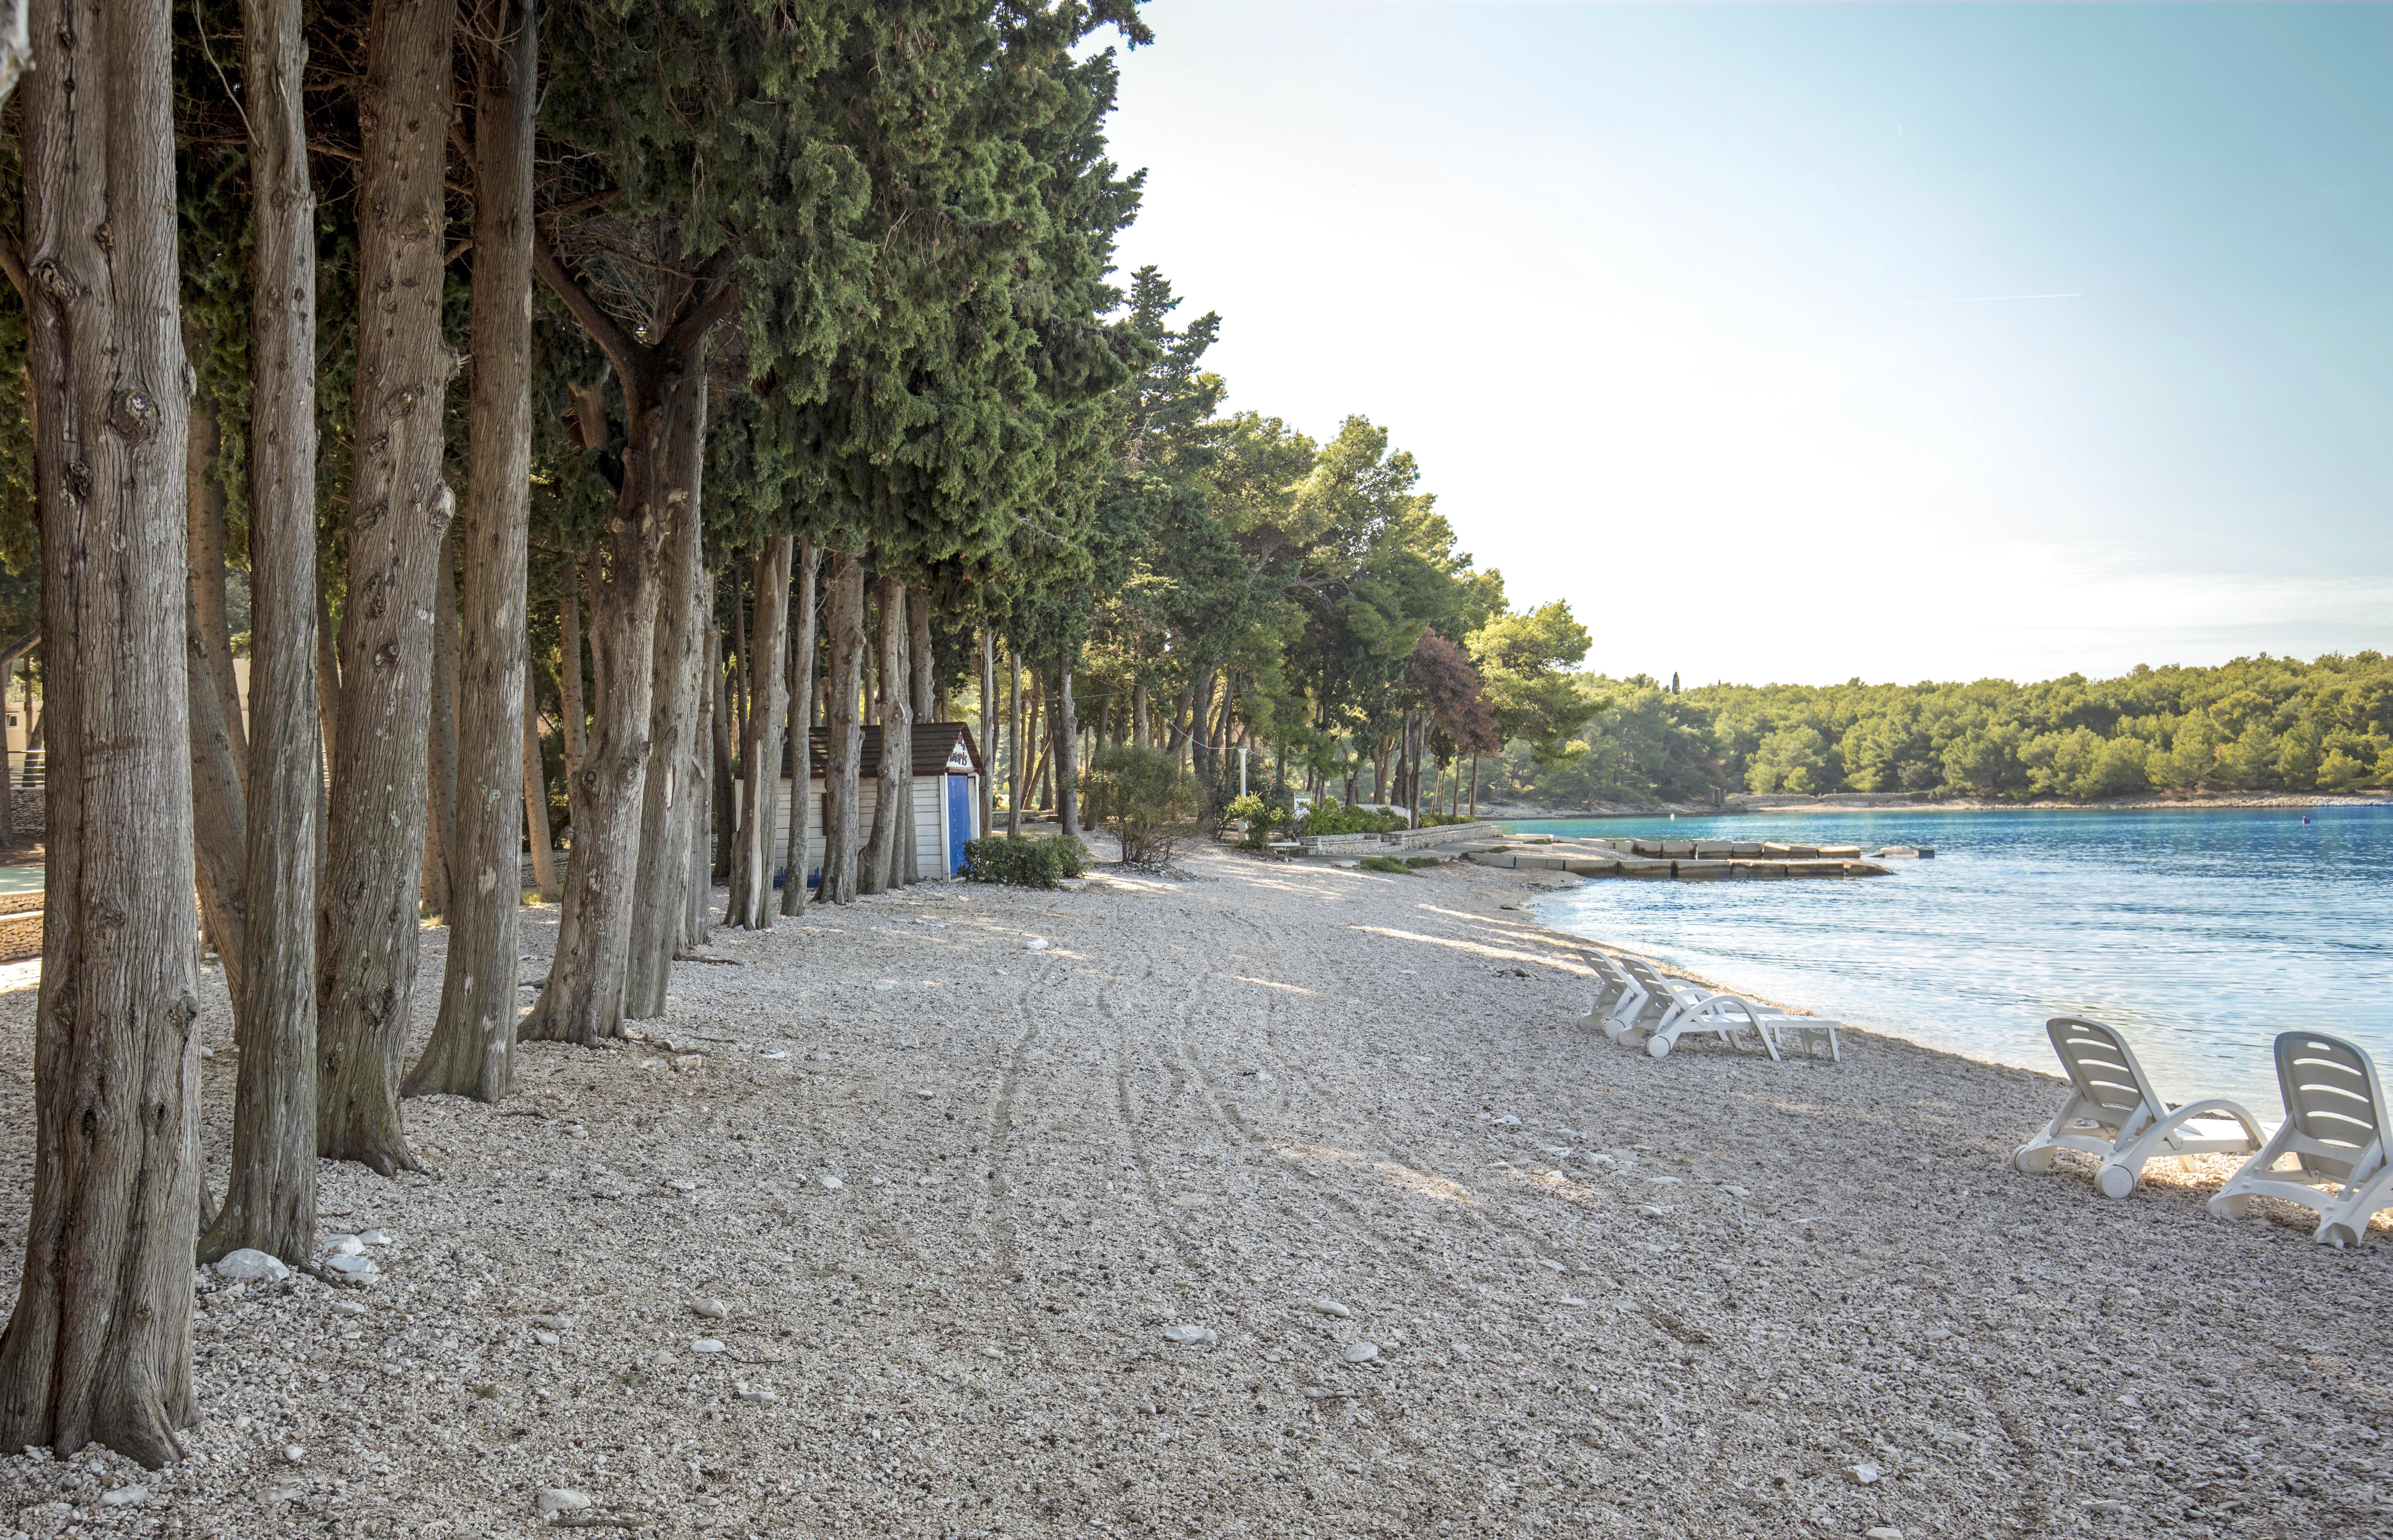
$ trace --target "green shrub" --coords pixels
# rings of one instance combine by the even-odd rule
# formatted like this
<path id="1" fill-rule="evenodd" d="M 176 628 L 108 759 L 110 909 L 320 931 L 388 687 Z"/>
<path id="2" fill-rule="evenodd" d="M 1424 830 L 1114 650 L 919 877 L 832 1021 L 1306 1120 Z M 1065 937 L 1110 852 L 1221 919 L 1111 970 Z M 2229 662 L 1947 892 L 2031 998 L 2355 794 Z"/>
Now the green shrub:
<path id="1" fill-rule="evenodd" d="M 1053 889 L 1060 879 L 1080 877 L 1087 869 L 1089 852 L 1079 839 L 1061 834 L 1048 839 L 1010 839 L 1000 834 L 966 842 L 964 875 L 969 881 Z"/>
<path id="2" fill-rule="evenodd" d="M 1401 821 L 1394 816 L 1372 810 L 1343 806 L 1334 800 L 1324 798 L 1304 815 L 1301 832 L 1314 836 L 1363 833 L 1384 833 L 1399 826 Z"/>
<path id="3" fill-rule="evenodd" d="M 1137 867 L 1159 867 L 1169 863 L 1178 842 L 1196 831 L 1199 792 L 1194 777 L 1179 766 L 1175 756 L 1156 749 L 1124 745 L 1102 750 L 1082 779 L 1083 794 L 1091 820 L 1109 825 L 1121 842 L 1123 862 Z"/>
<path id="4" fill-rule="evenodd" d="M 1442 857 L 1431 855 L 1422 855 L 1406 858 L 1406 865 L 1414 868 L 1430 868 L 1442 864 Z"/>
<path id="5" fill-rule="evenodd" d="M 1400 875 L 1413 875 L 1412 867 L 1406 860 L 1391 855 L 1367 857 L 1359 863 L 1361 869 Z"/>

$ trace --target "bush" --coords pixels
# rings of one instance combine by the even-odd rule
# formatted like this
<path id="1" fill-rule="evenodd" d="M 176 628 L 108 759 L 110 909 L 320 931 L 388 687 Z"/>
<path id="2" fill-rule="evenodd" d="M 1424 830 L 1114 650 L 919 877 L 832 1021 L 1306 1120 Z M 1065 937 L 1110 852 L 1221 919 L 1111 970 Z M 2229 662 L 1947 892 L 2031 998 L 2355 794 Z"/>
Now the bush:
<path id="1" fill-rule="evenodd" d="M 1012 839 L 1000 835 L 967 841 L 964 874 L 968 881 L 1053 889 L 1059 879 L 1080 877 L 1087 869 L 1089 853 L 1079 839 L 1061 834 L 1048 839 Z"/>
<path id="2" fill-rule="evenodd" d="M 1359 863 L 1362 869 L 1398 875 L 1412 875 L 1415 863 L 1392 855 L 1367 857 Z M 1435 865 L 1434 858 L 1431 858 L 1427 864 Z"/>
<path id="3" fill-rule="evenodd" d="M 1442 857 L 1431 855 L 1422 855 L 1406 858 L 1406 865 L 1414 868 L 1432 868 L 1442 864 Z"/>
<path id="4" fill-rule="evenodd" d="M 1195 832 L 1199 793 L 1194 777 L 1179 766 L 1175 756 L 1156 749 L 1126 745 L 1101 750 L 1082 781 L 1085 803 L 1091 820 L 1109 825 L 1121 843 L 1123 863 L 1143 868 L 1168 865 L 1180 840 Z"/>
<path id="5" fill-rule="evenodd" d="M 1302 820 L 1301 833 L 1313 836 L 1363 833 L 1384 833 L 1398 826 L 1400 821 L 1394 816 L 1371 810 L 1343 806 L 1334 800 L 1326 798 L 1307 811 Z"/>
<path id="6" fill-rule="evenodd" d="M 1250 792 L 1231 802 L 1223 811 L 1224 819 L 1242 820 L 1248 826 L 1243 844 L 1247 849 L 1259 850 L 1266 848 L 1274 832 L 1288 826 L 1291 810 L 1286 802 L 1275 803 L 1260 794 Z"/>

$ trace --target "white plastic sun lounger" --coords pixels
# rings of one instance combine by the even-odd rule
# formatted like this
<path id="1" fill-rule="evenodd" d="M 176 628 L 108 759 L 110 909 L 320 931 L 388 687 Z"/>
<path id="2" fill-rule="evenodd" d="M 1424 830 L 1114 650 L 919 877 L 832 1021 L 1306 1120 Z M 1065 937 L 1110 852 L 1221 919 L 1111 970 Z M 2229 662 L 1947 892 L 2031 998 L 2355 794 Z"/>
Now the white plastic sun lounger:
<path id="1" fill-rule="evenodd" d="M 1732 1048 L 1740 1047 L 1735 1033 L 1750 1027 L 1773 1061 L 1783 1061 L 1785 1040 L 1791 1036 L 1809 1058 L 1816 1047 L 1824 1043 L 1833 1061 L 1842 1062 L 1838 1032 L 1843 1024 L 1824 1018 L 1795 1016 L 1727 994 L 1711 992 L 1688 981 L 1663 974 L 1641 959 L 1623 959 L 1620 965 L 1665 1008 L 1650 1011 L 1637 1028 L 1637 1039 L 1653 1058 L 1666 1057 L 1682 1036 L 1716 1036 Z M 1615 1040 L 1628 1040 L 1630 1033 L 1624 1031 Z"/>
<path id="2" fill-rule="evenodd" d="M 2359 1244 L 2377 1208 L 2393 1206 L 2393 1168 L 2386 1159 L 2387 1107 L 2373 1065 L 2365 1052 L 2347 1042 L 2315 1032 L 2287 1032 L 2277 1037 L 2274 1054 L 2287 1119 L 2271 1139 L 2230 1179 L 2209 1204 L 2212 1213 L 2226 1219 L 2243 1218 L 2255 1195 L 2279 1198 L 2314 1208 L 2321 1216 L 2313 1239 L 2340 1246 Z M 2276 1164 L 2289 1154 L 2296 1158 L 2296 1168 L 2280 1172 Z"/>
<path id="3" fill-rule="evenodd" d="M 2047 1021 L 2047 1032 L 2068 1075 L 2073 1090 L 2042 1134 L 2014 1153 L 2011 1163 L 2020 1171 L 2033 1174 L 2050 1170 L 2057 1149 L 2073 1149 L 2101 1157 L 2094 1183 L 2102 1195 L 2122 1199 L 2134 1191 L 2146 1163 L 2155 1157 L 2210 1154 L 2246 1155 L 2260 1147 L 2264 1135 L 2255 1116 L 2232 1100 L 2212 1099 L 2178 1106 L 2163 1102 L 2119 1032 L 2089 1020 L 2062 1017 Z M 2242 1127 L 2232 1135 L 2218 1132 L 2215 1125 L 2230 1121 Z"/>
<path id="4" fill-rule="evenodd" d="M 1578 1024 L 1609 1032 L 1609 1024 L 1614 1016 L 1641 1003 L 1645 991 L 1610 958 L 1601 953 L 1590 952 L 1584 954 L 1600 985 L 1597 999 L 1589 1012 Z"/>

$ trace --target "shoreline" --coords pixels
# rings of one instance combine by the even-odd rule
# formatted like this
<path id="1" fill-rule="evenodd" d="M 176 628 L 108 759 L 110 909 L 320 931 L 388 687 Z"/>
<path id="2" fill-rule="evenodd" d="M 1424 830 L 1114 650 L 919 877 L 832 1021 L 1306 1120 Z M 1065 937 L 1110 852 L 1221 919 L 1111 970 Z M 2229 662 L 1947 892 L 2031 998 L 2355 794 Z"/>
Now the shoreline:
<path id="1" fill-rule="evenodd" d="M 1718 807 L 1702 804 L 1663 804 L 1647 809 L 1611 803 L 1602 810 L 1539 811 L 1506 806 L 1503 811 L 1483 810 L 1481 819 L 1497 823 L 1706 818 L 1782 815 L 2086 812 L 2224 811 L 2363 807 L 2393 807 L 2393 792 L 2379 795 L 2286 794 L 2173 800 L 2145 799 L 2087 803 L 1985 801 L 1966 798 L 1932 803 L 1841 803 L 1826 801 Z"/>
<path id="2" fill-rule="evenodd" d="M 1091 1534 L 1769 1536 L 2059 1533 L 2096 1505 L 2128 1533 L 2288 1537 L 2386 1529 L 2393 1503 L 2343 1481 L 2290 1489 L 2279 1468 L 2312 1468 L 2321 1429 L 2352 1458 L 2392 1458 L 2393 1404 L 2364 1346 L 2393 1334 L 2393 1247 L 2331 1252 L 2282 1205 L 2230 1225 L 2202 1207 L 2231 1162 L 2164 1163 L 2127 1201 L 2100 1200 L 2082 1159 L 2029 1178 L 2007 1163 L 2060 1101 L 2056 1079 L 1855 1027 L 1841 1065 L 1687 1043 L 1658 1062 L 1576 1024 L 1591 1001 L 1586 939 L 1544 924 L 1527 907 L 1559 877 L 1452 863 L 1396 876 L 1196 848 L 1180 881 L 1098 868 L 1072 893 L 935 881 L 715 938 L 673 976 L 668 1013 L 617 1048 L 520 1044 L 515 1093 L 496 1106 L 436 1096 L 405 1106 L 422 1174 L 320 1165 L 320 1235 L 379 1231 L 372 1288 L 203 1282 L 195 1353 L 199 1460 L 149 1473 L 112 1459 L 0 1458 L 0 1513 L 37 1536 L 111 1531 L 101 1491 L 143 1486 L 126 1513 L 195 1537 L 544 1533 L 536 1492 L 565 1487 L 653 1536 L 870 1533 L 1016 1540 Z M 0 993 L 0 1177 L 31 1171 L 32 967 Z M 202 1150 L 220 1191 L 237 1064 L 220 972 L 201 978 Z M 0 1279 L 21 1272 L 25 1184 L 0 1181 Z M 555 910 L 524 911 L 524 977 L 538 979 L 556 941 Z M 2282 1306 L 2322 1292 L 2341 1302 L 2332 1326 Z M 421 978 L 438 980 L 447 933 L 425 928 Z M 430 1030 L 438 983 L 417 988 L 412 1047 Z"/>

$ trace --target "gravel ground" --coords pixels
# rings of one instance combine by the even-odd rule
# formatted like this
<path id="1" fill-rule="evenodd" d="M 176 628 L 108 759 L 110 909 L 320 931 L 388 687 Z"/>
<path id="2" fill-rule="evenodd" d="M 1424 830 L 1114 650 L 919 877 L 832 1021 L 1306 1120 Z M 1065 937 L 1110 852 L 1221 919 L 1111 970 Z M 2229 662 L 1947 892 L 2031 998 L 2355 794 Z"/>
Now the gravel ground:
<path id="1" fill-rule="evenodd" d="M 192 1459 L 149 1473 L 98 1452 L 0 1459 L 0 1535 L 517 1535 L 593 1519 L 635 1534 L 1177 1535 L 2351 1535 L 2393 1532 L 2388 1253 L 2320 1248 L 2286 1210 L 2230 1226 L 2201 1207 L 2226 1163 L 2165 1172 L 2124 1204 L 2095 1197 L 2085 1162 L 2029 1179 L 2004 1163 L 2059 1101 L 2058 1082 L 1854 1032 L 1845 1064 L 1785 1064 L 1690 1043 L 1658 1063 L 1586 1030 L 1581 946 L 1510 908 L 1563 877 L 1455 866 L 1411 877 L 1275 865 L 1205 851 L 1186 881 L 1110 875 L 1057 894 L 935 883 L 738 935 L 678 971 L 671 1015 L 622 1050 L 526 1045 L 515 1101 L 411 1103 L 421 1177 L 323 1168 L 323 1235 L 378 1231 L 372 1286 L 337 1292 L 311 1279 L 202 1286 Z M 0 1277 L 16 1277 L 29 1164 L 32 967 L 0 970 L 8 1189 Z M 206 1148 L 229 1145 L 231 1028 L 213 974 Z M 523 976 L 542 976 L 554 911 L 532 911 Z M 428 933 L 419 1038 L 438 985 L 438 931 Z M 569 1489 L 593 1505 L 543 1520 L 541 1489 Z"/>

